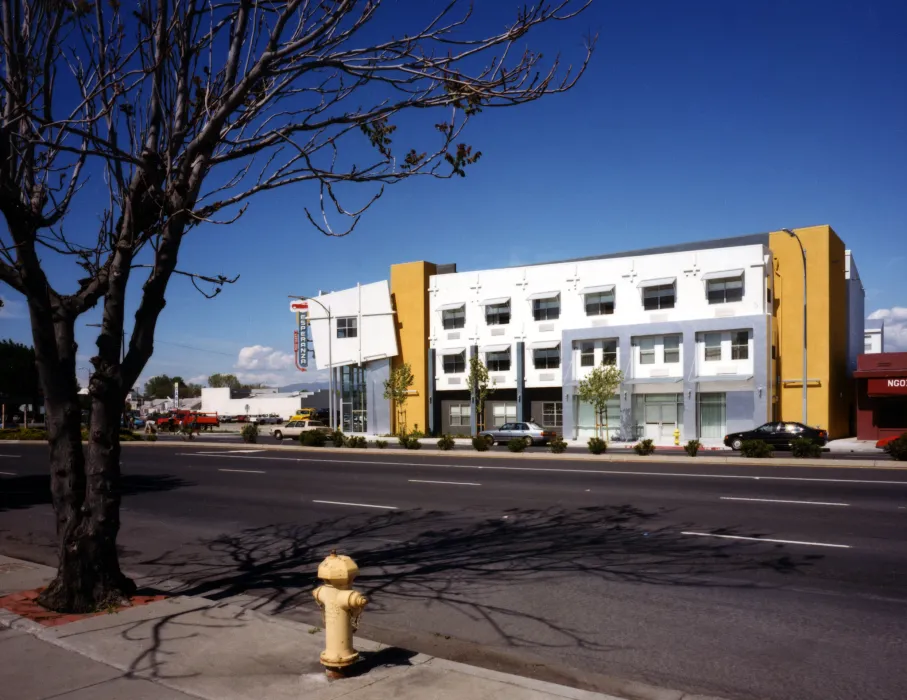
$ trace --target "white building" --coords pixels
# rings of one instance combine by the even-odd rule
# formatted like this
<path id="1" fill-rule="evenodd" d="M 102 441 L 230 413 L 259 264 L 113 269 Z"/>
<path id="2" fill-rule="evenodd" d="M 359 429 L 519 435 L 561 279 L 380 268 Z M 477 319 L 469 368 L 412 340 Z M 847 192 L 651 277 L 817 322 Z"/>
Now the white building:
<path id="1" fill-rule="evenodd" d="M 608 430 L 612 439 L 650 437 L 660 442 L 671 441 L 678 426 L 682 437 L 722 438 L 726 432 L 761 424 L 770 417 L 771 375 L 771 252 L 761 236 L 758 240 L 735 239 L 557 263 L 433 276 L 429 291 L 434 389 L 442 433 L 467 433 L 476 430 L 465 379 L 471 355 L 481 356 L 497 388 L 486 406 L 486 425 L 531 418 L 547 427 L 562 429 L 567 438 L 584 438 L 594 434 L 596 427 L 591 407 L 576 400 L 576 384 L 598 364 L 615 364 L 624 372 L 624 387 L 609 409 Z"/>
<path id="2" fill-rule="evenodd" d="M 205 413 L 216 413 L 229 416 L 246 415 L 271 415 L 275 414 L 285 419 L 289 418 L 299 409 L 307 406 L 306 399 L 312 396 L 313 392 L 301 391 L 289 393 L 280 393 L 275 390 L 262 391 L 258 390 L 243 396 L 232 397 L 231 388 L 215 388 L 203 387 L 201 401 L 201 411 Z M 189 402 L 185 400 L 180 403 L 186 409 Z"/>
<path id="3" fill-rule="evenodd" d="M 884 320 L 866 320 L 865 324 L 863 340 L 864 345 L 863 350 L 863 354 L 876 354 L 884 352 Z"/>

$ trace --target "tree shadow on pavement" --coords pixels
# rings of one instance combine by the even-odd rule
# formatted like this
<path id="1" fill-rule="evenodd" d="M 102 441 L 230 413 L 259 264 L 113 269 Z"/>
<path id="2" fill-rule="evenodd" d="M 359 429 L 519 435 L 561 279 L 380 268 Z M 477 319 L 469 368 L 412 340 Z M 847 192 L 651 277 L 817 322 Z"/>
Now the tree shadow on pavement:
<path id="1" fill-rule="evenodd" d="M 446 606 L 487 630 L 507 646 L 577 647 L 605 651 L 589 632 L 561 621 L 555 606 L 522 604 L 520 600 L 532 586 L 545 585 L 551 596 L 569 596 L 577 587 L 604 582 L 676 587 L 755 586 L 745 573 L 765 571 L 793 574 L 811 565 L 810 559 L 789 554 L 783 546 L 683 536 L 682 531 L 695 529 L 695 524 L 656 524 L 665 516 L 626 505 L 617 507 L 513 509 L 489 518 L 428 511 L 401 511 L 375 516 L 359 515 L 323 520 L 314 524 L 277 524 L 214 538 L 195 554 L 177 551 L 141 563 L 156 576 L 179 580 L 184 586 L 176 592 L 220 600 L 242 595 L 254 597 L 246 606 L 281 613 L 297 607 L 314 611 L 311 591 L 318 583 L 315 574 L 319 562 L 333 548 L 352 555 L 362 571 L 355 585 L 370 598 L 369 611 L 421 614 L 433 606 Z"/>
<path id="2" fill-rule="evenodd" d="M 52 505 L 50 485 L 50 476 L 42 474 L 0 478 L 0 512 L 42 505 Z M 195 485 L 177 476 L 154 474 L 128 474 L 121 477 L 119 488 L 122 496 L 129 496 L 138 494 L 169 491 Z"/>

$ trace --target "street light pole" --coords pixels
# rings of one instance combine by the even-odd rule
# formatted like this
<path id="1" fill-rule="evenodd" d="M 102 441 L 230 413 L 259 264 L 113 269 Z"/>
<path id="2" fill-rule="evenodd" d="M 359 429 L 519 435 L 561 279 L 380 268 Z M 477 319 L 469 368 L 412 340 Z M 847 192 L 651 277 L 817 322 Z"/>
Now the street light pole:
<path id="1" fill-rule="evenodd" d="M 336 429 L 334 410 L 335 412 L 334 399 L 334 376 L 332 362 L 332 322 L 331 309 L 316 299 L 310 297 L 289 295 L 289 298 L 313 302 L 320 306 L 325 312 L 327 316 L 328 328 L 328 346 L 329 392 L 329 425 L 332 430 Z"/>
<path id="2" fill-rule="evenodd" d="M 808 376 L 807 361 L 808 357 L 807 350 L 807 342 L 808 338 L 807 325 L 807 268 L 806 251 L 799 236 L 794 231 L 785 228 L 781 230 L 796 239 L 800 247 L 801 251 L 803 266 L 803 311 L 802 364 L 803 364 L 802 371 L 803 375 L 802 382 L 802 422 L 808 426 L 807 417 L 808 397 L 807 392 Z"/>

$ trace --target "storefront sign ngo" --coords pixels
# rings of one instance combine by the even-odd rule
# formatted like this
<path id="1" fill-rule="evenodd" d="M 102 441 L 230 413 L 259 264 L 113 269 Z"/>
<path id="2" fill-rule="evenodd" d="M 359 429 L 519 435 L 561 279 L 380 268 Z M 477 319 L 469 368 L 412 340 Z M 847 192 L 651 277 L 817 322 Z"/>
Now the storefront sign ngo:
<path id="1" fill-rule="evenodd" d="M 869 395 L 907 395 L 907 376 L 900 378 L 874 378 L 868 379 L 868 384 L 867 389 Z"/>

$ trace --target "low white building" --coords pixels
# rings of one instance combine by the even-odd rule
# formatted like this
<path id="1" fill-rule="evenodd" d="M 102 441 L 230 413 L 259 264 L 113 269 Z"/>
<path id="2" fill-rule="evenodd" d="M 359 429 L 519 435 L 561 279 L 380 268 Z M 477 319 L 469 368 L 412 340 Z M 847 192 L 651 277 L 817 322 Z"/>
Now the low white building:
<path id="1" fill-rule="evenodd" d="M 275 391 L 260 392 L 233 398 L 230 388 L 210 388 L 204 387 L 202 391 L 201 402 L 201 411 L 205 413 L 214 413 L 231 416 L 242 415 L 270 415 L 275 414 L 286 420 L 298 410 L 306 406 L 305 399 L 313 395 L 313 392 L 303 391 L 288 393 L 280 393 Z"/>
<path id="2" fill-rule="evenodd" d="M 866 320 L 864 330 L 864 343 L 863 354 L 876 354 L 884 352 L 884 321 L 880 320 Z"/>

